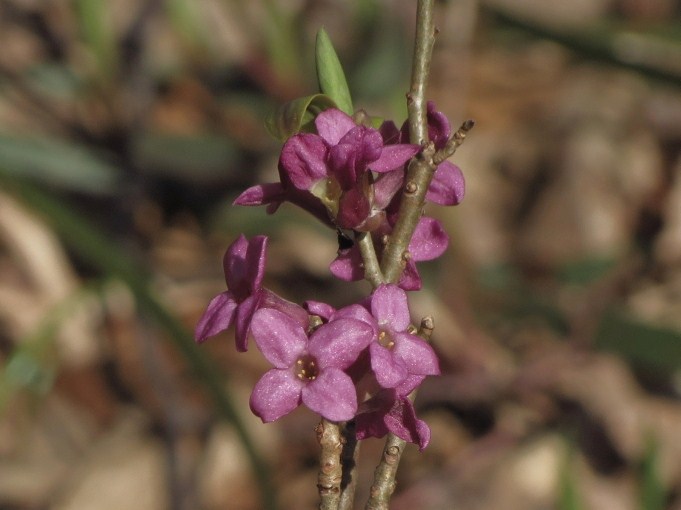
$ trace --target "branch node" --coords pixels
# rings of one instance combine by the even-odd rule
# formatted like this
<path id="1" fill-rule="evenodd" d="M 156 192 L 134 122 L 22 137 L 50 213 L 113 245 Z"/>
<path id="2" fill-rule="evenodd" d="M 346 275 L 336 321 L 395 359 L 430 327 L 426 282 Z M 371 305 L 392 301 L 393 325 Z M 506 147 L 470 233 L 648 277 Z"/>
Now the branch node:
<path id="1" fill-rule="evenodd" d="M 408 181 L 405 186 L 405 193 L 409 195 L 412 195 L 416 193 L 418 189 L 418 185 L 413 181 Z"/>

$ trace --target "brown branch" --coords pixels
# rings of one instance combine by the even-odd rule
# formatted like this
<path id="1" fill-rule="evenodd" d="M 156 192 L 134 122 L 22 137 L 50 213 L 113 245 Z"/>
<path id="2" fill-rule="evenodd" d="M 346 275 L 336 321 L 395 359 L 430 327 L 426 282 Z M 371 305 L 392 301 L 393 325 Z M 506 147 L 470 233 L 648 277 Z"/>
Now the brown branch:
<path id="1" fill-rule="evenodd" d="M 395 477 L 401 456 L 406 445 L 405 441 L 392 434 L 388 434 L 381 461 L 374 472 L 374 481 L 370 489 L 370 495 L 364 510 L 388 510 L 390 499 L 394 491 L 396 484 Z"/>
<path id="2" fill-rule="evenodd" d="M 319 466 L 318 481 L 317 485 L 320 497 L 319 510 L 337 510 L 340 497 L 340 490 L 342 478 L 342 467 L 340 458 L 343 447 L 339 424 L 322 419 L 320 423 L 316 428 L 317 438 L 321 448 Z"/>
<path id="3" fill-rule="evenodd" d="M 397 222 L 389 239 L 381 262 L 381 266 L 386 282 L 397 283 L 403 270 L 408 246 L 419 219 L 424 205 L 426 193 L 436 167 L 432 160 L 434 148 L 429 142 L 421 154 L 413 159 L 410 163 Z M 427 143 L 428 139 L 425 92 L 428 80 L 436 31 L 433 22 L 433 10 L 434 0 L 418 0 L 416 31 L 410 91 L 407 95 L 407 104 L 409 116 L 410 138 L 411 143 L 423 145 Z"/>

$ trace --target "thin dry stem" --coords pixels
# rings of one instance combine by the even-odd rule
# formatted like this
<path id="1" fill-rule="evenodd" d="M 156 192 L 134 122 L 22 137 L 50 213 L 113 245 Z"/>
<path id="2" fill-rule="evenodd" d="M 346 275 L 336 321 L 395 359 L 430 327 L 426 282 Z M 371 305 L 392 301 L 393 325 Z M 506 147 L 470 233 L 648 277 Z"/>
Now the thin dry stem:
<path id="1" fill-rule="evenodd" d="M 425 196 L 436 167 L 432 160 L 434 149 L 432 144 L 427 144 L 422 153 L 410 163 L 397 222 L 387 244 L 381 263 L 383 274 L 387 282 L 396 283 L 404 268 L 404 259 L 406 251 L 421 214 L 425 200 Z M 407 104 L 409 116 L 410 142 L 422 145 L 428 141 L 425 92 L 427 85 L 436 31 L 433 22 L 433 10 L 434 0 L 418 0 L 416 31 L 410 91 L 407 95 Z"/>
<path id="2" fill-rule="evenodd" d="M 342 479 L 342 465 L 340 460 L 343 447 L 339 424 L 322 419 L 316 429 L 318 441 L 321 447 L 318 478 L 318 489 L 320 497 L 319 510 L 337 510 L 340 497 L 340 490 Z"/>

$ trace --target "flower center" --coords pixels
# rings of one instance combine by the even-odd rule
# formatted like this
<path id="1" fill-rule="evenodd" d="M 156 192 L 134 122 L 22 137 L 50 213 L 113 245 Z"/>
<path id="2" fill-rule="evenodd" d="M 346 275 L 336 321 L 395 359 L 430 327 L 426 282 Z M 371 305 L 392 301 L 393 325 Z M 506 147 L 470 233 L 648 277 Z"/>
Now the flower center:
<path id="1" fill-rule="evenodd" d="M 296 362 L 295 370 L 296 375 L 300 380 L 304 380 L 311 381 L 315 380 L 319 373 L 319 368 L 318 368 L 316 359 L 312 356 L 307 354 L 300 357 Z"/>
<path id="2" fill-rule="evenodd" d="M 378 337 L 378 341 L 380 345 L 388 349 L 392 349 L 394 347 L 395 343 L 390 333 L 385 330 L 380 330 Z"/>

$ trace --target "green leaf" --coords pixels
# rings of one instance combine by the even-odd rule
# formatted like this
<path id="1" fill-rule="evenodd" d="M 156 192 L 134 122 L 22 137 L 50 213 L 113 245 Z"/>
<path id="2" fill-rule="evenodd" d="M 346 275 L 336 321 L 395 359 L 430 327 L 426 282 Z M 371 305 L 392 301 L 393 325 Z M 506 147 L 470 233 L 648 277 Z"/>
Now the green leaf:
<path id="1" fill-rule="evenodd" d="M 136 162 L 142 170 L 151 174 L 168 176 L 179 180 L 197 182 L 207 182 L 223 177 L 226 172 L 235 165 L 240 155 L 238 149 L 233 141 L 221 136 L 205 134 L 189 136 L 158 133 L 143 133 L 134 141 L 134 155 Z"/>
<path id="2" fill-rule="evenodd" d="M 595 339 L 595 345 L 600 349 L 615 352 L 639 367 L 654 370 L 659 373 L 673 373 L 681 368 L 681 333 L 677 330 L 647 323 L 632 316 L 624 310 L 610 310 L 604 315 Z"/>
<path id="3" fill-rule="evenodd" d="M 57 186 L 62 189 L 98 194 L 104 194 L 113 192 L 118 183 L 118 172 L 116 167 L 110 164 L 96 153 L 86 147 L 51 139 L 28 139 L 0 134 L 0 166 L 5 171 L 23 177 L 29 177 L 45 184 Z"/>
<path id="4" fill-rule="evenodd" d="M 336 104 L 339 109 L 351 116 L 354 112 L 352 101 L 348 85 L 342 67 L 335 50 L 327 33 L 322 27 L 317 33 L 315 50 L 316 54 L 316 60 L 317 74 L 320 91 L 330 97 Z"/>
<path id="5" fill-rule="evenodd" d="M 111 14 L 109 10 L 110 6 L 106 0 L 76 0 L 76 8 L 81 33 L 85 43 L 96 59 L 99 69 L 100 76 L 107 82 L 115 75 L 118 65 L 118 54 L 116 38 L 113 27 Z"/>
<path id="6" fill-rule="evenodd" d="M 570 449 L 560 469 L 559 480 L 559 484 L 558 503 L 557 508 L 560 510 L 584 510 L 584 505 L 581 498 L 577 481 L 572 465 L 573 454 L 573 450 Z"/>
<path id="7" fill-rule="evenodd" d="M 640 470 L 640 510 L 664 510 L 666 506 L 667 495 L 658 471 L 659 455 L 659 447 L 655 438 L 652 434 L 648 434 L 645 444 L 645 451 Z"/>
<path id="8" fill-rule="evenodd" d="M 314 129 L 314 119 L 318 114 L 327 109 L 337 107 L 337 104 L 328 96 L 324 94 L 316 94 L 292 100 L 286 103 L 277 109 L 266 121 L 266 127 L 269 133 L 280 141 L 284 141 L 298 132 L 312 132 Z"/>

